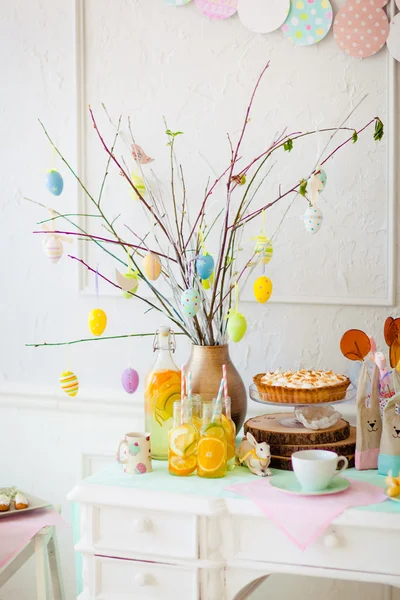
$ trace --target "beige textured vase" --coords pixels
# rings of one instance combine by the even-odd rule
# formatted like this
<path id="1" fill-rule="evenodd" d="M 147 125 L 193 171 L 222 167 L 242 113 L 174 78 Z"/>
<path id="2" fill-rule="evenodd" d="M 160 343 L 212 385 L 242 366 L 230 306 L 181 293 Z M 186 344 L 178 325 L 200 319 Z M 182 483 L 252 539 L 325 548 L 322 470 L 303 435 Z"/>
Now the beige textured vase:
<path id="1" fill-rule="evenodd" d="M 238 372 L 232 362 L 230 358 L 228 345 L 214 346 L 207 346 L 193 345 L 188 363 L 185 368 L 191 371 L 192 375 L 192 386 L 193 392 L 201 395 L 203 400 L 211 400 L 217 395 L 222 375 L 222 365 L 226 364 L 229 394 L 231 401 L 232 418 L 236 425 L 238 431 L 242 426 L 246 416 L 247 406 L 247 393 L 243 382 Z"/>

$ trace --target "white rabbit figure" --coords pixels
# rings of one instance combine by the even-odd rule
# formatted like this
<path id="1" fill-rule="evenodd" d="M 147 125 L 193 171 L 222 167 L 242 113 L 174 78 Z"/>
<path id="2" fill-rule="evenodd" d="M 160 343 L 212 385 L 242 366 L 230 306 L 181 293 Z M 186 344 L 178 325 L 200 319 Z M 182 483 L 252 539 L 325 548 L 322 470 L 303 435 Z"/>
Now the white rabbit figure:
<path id="1" fill-rule="evenodd" d="M 273 475 L 268 468 L 271 458 L 270 447 L 266 442 L 258 443 L 254 437 L 249 431 L 240 444 L 237 450 L 237 461 L 240 465 L 245 464 L 254 475 L 264 477 Z"/>

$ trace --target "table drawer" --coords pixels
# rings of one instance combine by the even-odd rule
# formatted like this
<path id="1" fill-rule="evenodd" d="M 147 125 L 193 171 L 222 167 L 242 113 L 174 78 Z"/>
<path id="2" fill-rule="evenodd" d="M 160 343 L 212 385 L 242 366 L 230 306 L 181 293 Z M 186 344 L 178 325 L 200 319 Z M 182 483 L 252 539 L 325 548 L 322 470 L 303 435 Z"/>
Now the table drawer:
<path id="1" fill-rule="evenodd" d="M 300 549 L 266 517 L 232 517 L 232 558 L 260 562 L 270 562 L 340 569 L 357 570 L 400 575 L 400 561 L 398 555 L 399 531 L 387 529 L 386 530 L 346 525 L 339 525 L 331 526 L 314 542 L 304 551 Z"/>
<path id="2" fill-rule="evenodd" d="M 141 561 L 108 558 L 96 556 L 94 564 L 94 593 L 92 597 L 97 600 L 175 600 L 179 598 L 187 600 L 198 600 L 199 596 L 198 575 L 197 570 L 188 568 Z"/>
<path id="3" fill-rule="evenodd" d="M 100 554 L 102 550 L 117 550 L 119 555 L 124 551 L 168 557 L 197 558 L 198 552 L 197 545 L 197 518 L 192 515 L 184 515 L 159 511 L 148 511 L 140 509 L 132 509 L 117 507 L 102 506 L 93 508 L 93 546 Z"/>

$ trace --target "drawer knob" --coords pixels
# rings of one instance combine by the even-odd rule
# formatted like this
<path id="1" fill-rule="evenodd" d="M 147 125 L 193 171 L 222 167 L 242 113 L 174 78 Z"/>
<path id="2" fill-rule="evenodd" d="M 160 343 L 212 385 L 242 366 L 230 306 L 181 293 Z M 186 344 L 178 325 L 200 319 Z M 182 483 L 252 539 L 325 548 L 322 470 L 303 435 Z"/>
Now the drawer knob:
<path id="1" fill-rule="evenodd" d="M 150 523 L 147 519 L 143 518 L 139 518 L 134 521 L 134 528 L 136 532 L 141 533 L 145 532 L 146 531 L 150 528 Z"/>
<path id="2" fill-rule="evenodd" d="M 323 542 L 325 547 L 329 549 L 337 548 L 339 545 L 339 540 L 338 536 L 334 533 L 329 534 L 325 535 Z"/>
<path id="3" fill-rule="evenodd" d="M 143 586 L 148 585 L 149 581 L 147 576 L 143 573 L 137 573 L 135 576 L 135 582 L 138 586 L 142 587 Z"/>

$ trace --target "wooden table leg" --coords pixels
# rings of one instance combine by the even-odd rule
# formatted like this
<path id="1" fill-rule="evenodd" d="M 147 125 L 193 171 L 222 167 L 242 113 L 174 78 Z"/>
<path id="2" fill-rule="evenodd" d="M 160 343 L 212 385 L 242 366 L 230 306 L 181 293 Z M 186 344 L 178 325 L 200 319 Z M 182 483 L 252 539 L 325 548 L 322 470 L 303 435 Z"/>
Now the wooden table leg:
<path id="1" fill-rule="evenodd" d="M 62 573 L 59 552 L 56 533 L 55 528 L 54 529 L 52 535 L 48 543 L 48 556 L 51 580 L 52 580 L 52 584 L 54 600 L 65 600 L 65 596 L 62 577 Z"/>
<path id="2" fill-rule="evenodd" d="M 36 578 L 37 596 L 38 600 L 51 600 L 49 583 L 47 557 L 47 544 L 46 535 L 39 535 L 41 534 L 35 536 L 34 540 L 35 548 L 36 570 Z"/>

